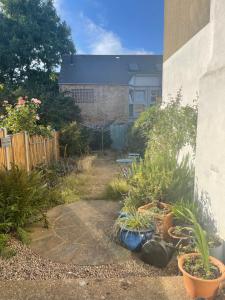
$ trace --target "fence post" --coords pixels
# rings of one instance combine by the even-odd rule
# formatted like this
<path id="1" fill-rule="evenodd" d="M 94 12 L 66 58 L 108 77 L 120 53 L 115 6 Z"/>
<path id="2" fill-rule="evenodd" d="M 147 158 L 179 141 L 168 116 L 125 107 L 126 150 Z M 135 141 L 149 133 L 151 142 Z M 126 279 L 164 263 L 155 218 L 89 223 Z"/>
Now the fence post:
<path id="1" fill-rule="evenodd" d="M 26 166 L 26 168 L 27 172 L 30 172 L 30 164 L 29 149 L 29 145 L 28 134 L 25 130 L 24 135 L 25 152 Z"/>
<path id="2" fill-rule="evenodd" d="M 55 158 L 56 162 L 58 159 L 58 149 L 57 145 L 58 145 L 57 141 L 58 135 L 56 131 L 54 129 L 54 144 Z"/>
<path id="3" fill-rule="evenodd" d="M 46 142 L 46 138 L 44 136 L 43 138 L 44 151 L 45 159 L 45 163 L 48 165 L 49 164 L 47 156 Z"/>
<path id="4" fill-rule="evenodd" d="M 7 146 L 5 149 L 5 153 L 6 165 L 6 169 L 9 170 L 10 170 L 11 167 L 10 162 L 9 149 Z M 4 128 L 3 127 L 4 137 L 7 137 L 7 130 L 8 129 Z"/>

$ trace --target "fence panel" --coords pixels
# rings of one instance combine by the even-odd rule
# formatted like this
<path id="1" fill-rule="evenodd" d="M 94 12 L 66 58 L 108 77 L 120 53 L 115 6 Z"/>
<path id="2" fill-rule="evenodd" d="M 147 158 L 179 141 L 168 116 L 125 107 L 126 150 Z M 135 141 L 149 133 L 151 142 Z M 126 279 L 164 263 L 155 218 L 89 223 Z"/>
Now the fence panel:
<path id="1" fill-rule="evenodd" d="M 9 169 L 12 162 L 17 165 L 21 168 L 25 168 L 28 172 L 29 171 L 38 165 L 44 163 L 48 164 L 53 161 L 59 159 L 59 143 L 58 139 L 59 137 L 57 132 L 53 132 L 52 138 L 45 138 L 41 136 L 30 136 L 25 132 L 20 132 L 22 133 L 15 134 L 11 136 L 11 146 L 6 148 L 0 148 L 0 168 L 4 167 Z M 0 130 L 0 138 L 5 137 L 7 132 L 1 129 Z"/>

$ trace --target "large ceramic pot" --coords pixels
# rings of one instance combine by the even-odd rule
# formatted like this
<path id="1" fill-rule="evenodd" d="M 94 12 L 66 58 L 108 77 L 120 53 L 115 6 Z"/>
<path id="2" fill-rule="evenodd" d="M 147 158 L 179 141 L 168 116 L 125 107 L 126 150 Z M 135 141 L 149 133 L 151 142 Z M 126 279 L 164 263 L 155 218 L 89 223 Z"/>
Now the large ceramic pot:
<path id="1" fill-rule="evenodd" d="M 118 236 L 119 240 L 124 247 L 132 251 L 139 251 L 144 243 L 147 241 L 152 239 L 154 232 L 154 230 L 153 229 L 145 230 L 139 230 L 141 231 L 127 229 L 125 228 L 120 228 Z"/>
<path id="2" fill-rule="evenodd" d="M 178 258 L 178 266 L 183 275 L 184 284 L 187 292 L 192 299 L 199 298 L 204 298 L 210 300 L 214 299 L 216 297 L 220 284 L 225 278 L 225 268 L 224 264 L 215 258 L 210 256 L 210 262 L 217 267 L 218 267 L 222 275 L 219 278 L 211 280 L 207 280 L 195 277 L 186 272 L 183 267 L 185 260 L 192 256 L 198 256 L 200 255 L 196 253 L 192 253 L 190 254 L 186 254 L 179 257 Z"/>
<path id="3" fill-rule="evenodd" d="M 163 238 L 167 240 L 168 240 L 169 237 L 168 232 L 169 228 L 172 227 L 173 223 L 173 216 L 171 210 L 171 205 L 161 202 L 156 202 L 158 203 L 153 202 L 148 204 L 147 204 L 138 208 L 138 212 L 141 213 L 145 214 L 148 213 L 149 209 L 154 208 L 152 207 L 158 206 L 163 209 L 167 210 L 167 213 L 163 215 L 155 213 L 154 216 L 154 217 L 156 221 L 158 230 L 161 235 L 162 233 Z"/>

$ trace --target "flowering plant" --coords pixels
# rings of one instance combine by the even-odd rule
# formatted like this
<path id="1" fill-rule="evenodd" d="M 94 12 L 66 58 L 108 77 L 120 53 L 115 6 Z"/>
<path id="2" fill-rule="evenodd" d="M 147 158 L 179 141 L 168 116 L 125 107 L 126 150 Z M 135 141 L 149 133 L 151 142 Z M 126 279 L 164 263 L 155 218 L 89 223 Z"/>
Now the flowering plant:
<path id="1" fill-rule="evenodd" d="M 41 102 L 39 99 L 33 98 L 30 100 L 26 97 L 19 97 L 17 103 L 14 105 L 8 103 L 8 101 L 4 101 L 3 105 L 5 109 L 6 114 L 1 116 L 0 117 L 0 127 L 4 127 L 11 133 L 17 133 L 22 131 L 26 131 L 32 135 L 37 135 L 50 136 L 52 130 L 49 125 L 48 127 L 38 124 L 40 118 L 38 114 L 38 110 L 41 104 Z"/>

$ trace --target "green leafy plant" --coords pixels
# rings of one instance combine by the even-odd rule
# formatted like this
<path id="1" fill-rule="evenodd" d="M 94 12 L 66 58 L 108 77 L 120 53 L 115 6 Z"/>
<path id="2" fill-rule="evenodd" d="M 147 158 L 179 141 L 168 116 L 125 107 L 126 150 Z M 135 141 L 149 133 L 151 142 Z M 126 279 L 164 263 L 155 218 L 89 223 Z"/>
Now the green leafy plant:
<path id="1" fill-rule="evenodd" d="M 136 211 L 133 211 L 124 217 L 120 217 L 116 220 L 115 227 L 121 229 L 121 228 L 130 230 L 139 231 L 143 230 L 154 229 L 154 224 L 153 219 L 148 216 L 141 214 Z"/>
<path id="2" fill-rule="evenodd" d="M 194 201 L 187 200 L 181 199 L 173 204 L 172 209 L 173 214 L 175 219 L 182 222 L 186 224 L 193 224 L 194 221 L 199 219 L 199 207 L 198 202 Z"/>
<path id="3" fill-rule="evenodd" d="M 60 142 L 61 156 L 65 157 L 70 156 L 82 155 L 83 154 L 88 152 L 89 150 L 89 136 L 88 132 L 85 128 L 81 128 L 77 123 L 78 122 L 72 122 L 64 127 L 61 131 L 60 136 Z"/>
<path id="4" fill-rule="evenodd" d="M 201 261 L 207 276 L 210 272 L 210 268 L 209 251 L 209 245 L 206 232 L 204 230 L 198 222 L 196 216 L 193 211 L 187 208 L 186 207 L 184 211 L 186 214 L 186 220 L 187 220 L 192 224 L 192 228 L 191 226 L 190 229 L 193 233 L 195 245 L 198 252 L 200 256 L 200 261 Z"/>
<path id="5" fill-rule="evenodd" d="M 5 127 L 9 132 L 14 134 L 23 131 L 27 131 L 30 135 L 34 135 L 51 136 L 52 128 L 37 124 L 40 118 L 38 114 L 38 110 L 41 103 L 41 101 L 33 98 L 29 101 L 27 97 L 19 97 L 16 105 L 9 104 L 6 100 L 4 104 L 4 107 L 6 114 L 1 116 L 0 121 L 0 127 Z"/>
<path id="6" fill-rule="evenodd" d="M 0 234 L 0 255 L 1 257 L 6 259 L 10 258 L 16 254 L 15 250 L 11 249 L 9 245 L 8 246 L 9 240 L 9 235 L 5 234 Z"/>
<path id="7" fill-rule="evenodd" d="M 121 199 L 128 194 L 129 190 L 129 186 L 127 180 L 126 180 L 122 178 L 115 178 L 109 183 L 106 189 L 106 195 L 108 199 L 120 200 Z"/>
<path id="8" fill-rule="evenodd" d="M 8 171 L 4 170 L 0 170 L 0 231 L 3 232 L 17 231 L 20 228 L 22 228 L 29 222 L 37 216 L 41 215 L 44 219 L 46 210 L 49 206 L 49 193 L 47 187 L 47 185 L 43 182 L 43 178 L 39 172 L 33 171 L 29 174 L 24 170 L 20 169 L 16 166 L 12 166 L 12 169 Z"/>

